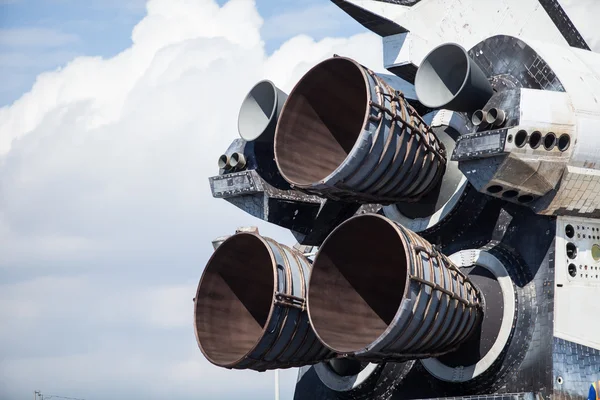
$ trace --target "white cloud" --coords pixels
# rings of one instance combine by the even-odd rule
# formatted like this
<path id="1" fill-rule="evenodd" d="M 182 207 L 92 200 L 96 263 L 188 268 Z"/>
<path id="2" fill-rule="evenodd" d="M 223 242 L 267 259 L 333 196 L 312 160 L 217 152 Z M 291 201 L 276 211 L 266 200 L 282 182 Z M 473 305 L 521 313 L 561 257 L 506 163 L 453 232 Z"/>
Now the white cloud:
<path id="1" fill-rule="evenodd" d="M 258 221 L 221 200 L 212 199 L 207 178 L 216 173 L 216 159 L 236 136 L 237 109 L 246 93 L 256 81 L 268 77 L 286 91 L 315 63 L 335 53 L 351 56 L 376 69 L 381 69 L 380 38 L 368 33 L 345 39 L 328 39 L 317 42 L 304 35 L 290 40 L 271 56 L 266 56 L 260 31 L 263 22 L 251 0 L 232 0 L 220 9 L 212 0 L 151 0 L 147 6 L 148 14 L 132 31 L 133 46 L 112 58 L 78 57 L 59 70 L 39 75 L 32 89 L 12 105 L 0 109 L 0 319 L 0 398 L 14 399 L 38 389 L 74 397 L 163 398 L 251 398 L 264 398 L 272 394 L 272 374 L 221 370 L 205 362 L 194 340 L 191 303 L 200 274 L 211 252 L 211 238 L 232 233 L 240 225 L 259 225 L 262 233 L 293 245 L 289 232 Z M 285 370 L 284 398 L 290 398 L 296 372 Z"/>
<path id="2" fill-rule="evenodd" d="M 52 29 L 34 27 L 32 28 L 22 28 L 0 29 L 0 46 L 7 46 L 19 48 L 26 47 L 58 47 L 66 45 L 71 45 L 79 42 L 80 40 L 77 35 L 65 33 Z"/>
<path id="3" fill-rule="evenodd" d="M 197 282 L 190 282 L 186 284 L 149 286 L 145 284 L 137 285 L 133 282 L 111 284 L 110 279 L 79 275 L 81 276 L 58 277 L 48 276 L 35 278 L 24 282 L 0 285 L 0 320 L 21 319 L 37 323 L 52 323 L 52 319 L 66 319 L 75 315 L 80 316 L 87 315 L 89 321 L 92 325 L 100 327 L 112 324 L 122 324 L 145 325 L 150 327 L 167 329 L 190 327 L 190 310 Z M 6 338 L 11 332 L 13 328 L 4 324 L 0 329 L 0 334 Z M 101 299 L 101 301 L 87 301 L 90 299 Z"/>
<path id="4" fill-rule="evenodd" d="M 261 31 L 262 36 L 265 40 L 283 38 L 288 38 L 295 35 L 302 34 L 317 36 L 332 35 L 336 35 L 344 28 L 352 28 L 359 24 L 348 16 L 336 6 L 329 2 L 323 2 L 307 7 L 299 8 L 275 15 L 267 19 Z"/>

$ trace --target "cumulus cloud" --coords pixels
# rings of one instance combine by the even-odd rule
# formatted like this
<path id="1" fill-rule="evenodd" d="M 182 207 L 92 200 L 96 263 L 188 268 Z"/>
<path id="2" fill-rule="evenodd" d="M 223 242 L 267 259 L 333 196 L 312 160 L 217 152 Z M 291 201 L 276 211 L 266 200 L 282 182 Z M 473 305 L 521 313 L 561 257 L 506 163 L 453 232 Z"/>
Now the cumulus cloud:
<path id="1" fill-rule="evenodd" d="M 284 90 L 290 90 L 302 74 L 319 61 L 336 53 L 353 57 L 375 69 L 381 69 L 380 38 L 368 33 L 346 38 L 315 40 L 300 34 L 267 57 L 260 32 L 263 22 L 252 0 L 232 0 L 220 7 L 212 0 L 151 0 L 147 5 L 147 14 L 132 31 L 132 47 L 111 58 L 77 57 L 59 70 L 40 74 L 31 90 L 10 106 L 0 108 L 0 320 L 0 398 L 23 398 L 35 390 L 83 398 L 264 398 L 272 394 L 273 374 L 222 370 L 205 362 L 195 342 L 192 320 L 192 299 L 204 265 L 212 251 L 211 238 L 232 233 L 238 225 L 258 225 L 262 233 L 292 245 L 294 241 L 288 231 L 258 221 L 225 202 L 211 198 L 207 177 L 216 174 L 216 158 L 236 136 L 237 109 L 246 93 L 257 80 L 269 78 Z M 296 371 L 284 371 L 283 398 L 291 398 Z"/>

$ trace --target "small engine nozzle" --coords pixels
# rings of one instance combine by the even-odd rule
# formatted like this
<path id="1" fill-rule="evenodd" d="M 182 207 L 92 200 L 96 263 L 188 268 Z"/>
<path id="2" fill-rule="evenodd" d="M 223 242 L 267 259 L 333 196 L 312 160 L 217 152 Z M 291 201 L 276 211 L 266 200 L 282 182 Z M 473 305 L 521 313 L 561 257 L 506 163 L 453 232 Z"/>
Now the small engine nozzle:
<path id="1" fill-rule="evenodd" d="M 247 141 L 255 141 L 272 143 L 278 119 L 282 108 L 287 98 L 287 94 L 275 86 L 272 81 L 264 80 L 257 83 L 248 93 L 241 106 L 238 117 L 238 131 L 241 138 Z"/>
<path id="2" fill-rule="evenodd" d="M 483 110 L 480 109 L 475 111 L 472 116 L 471 121 L 472 122 L 474 126 L 487 126 L 488 124 L 487 119 L 486 121 L 487 116 L 487 112 Z"/>
<path id="3" fill-rule="evenodd" d="M 232 167 L 230 163 L 230 159 L 228 155 L 224 154 L 220 156 L 218 160 L 218 165 L 219 169 L 223 169 L 226 171 L 227 171 L 233 168 Z"/>
<path id="4" fill-rule="evenodd" d="M 231 155 L 229 163 L 230 163 L 232 169 L 240 170 L 244 169 L 246 165 L 246 161 L 245 157 L 242 153 L 236 152 Z"/>
<path id="5" fill-rule="evenodd" d="M 420 102 L 427 107 L 435 109 L 446 109 L 456 111 L 471 112 L 484 107 L 493 94 L 493 89 L 483 72 L 462 46 L 452 43 L 447 43 L 434 48 L 423 60 L 415 76 L 415 91 Z"/>
<path id="6" fill-rule="evenodd" d="M 506 120 L 506 114 L 503 110 L 493 107 L 488 110 L 486 117 L 486 122 L 491 125 L 496 126 L 501 126 Z"/>

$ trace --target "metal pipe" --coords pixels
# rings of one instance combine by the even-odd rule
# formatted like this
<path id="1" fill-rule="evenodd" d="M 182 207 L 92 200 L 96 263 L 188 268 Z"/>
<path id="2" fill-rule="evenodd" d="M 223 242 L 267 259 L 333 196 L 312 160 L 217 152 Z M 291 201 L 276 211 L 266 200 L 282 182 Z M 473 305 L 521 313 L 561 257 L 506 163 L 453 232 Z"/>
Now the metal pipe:
<path id="1" fill-rule="evenodd" d="M 438 184 L 445 172 L 446 158 L 444 147 L 418 113 L 407 103 L 402 93 L 394 89 L 377 75 L 352 59 L 341 57 L 334 57 L 317 64 L 299 82 L 290 94 L 282 110 L 275 134 L 275 159 L 281 175 L 296 188 L 332 199 L 364 203 L 395 203 L 401 201 L 418 201 Z"/>
<path id="2" fill-rule="evenodd" d="M 238 117 L 238 131 L 241 138 L 247 141 L 255 141 L 272 143 L 278 119 L 282 108 L 288 96 L 285 92 L 276 87 L 274 83 L 268 80 L 264 80 L 257 83 L 250 91 L 245 98 L 241 106 Z"/>
<path id="3" fill-rule="evenodd" d="M 323 344 L 335 352 L 369 361 L 393 360 L 398 361 L 438 356 L 454 350 L 469 337 L 481 319 L 481 295 L 467 277 L 444 255 L 428 242 L 413 232 L 382 216 L 375 214 L 365 214 L 351 218 L 333 231 L 320 248 L 314 262 L 309 286 L 308 305 L 310 321 Z"/>
<path id="4" fill-rule="evenodd" d="M 194 303 L 195 328 L 197 341 L 204 356 L 213 364 L 226 368 L 264 370 L 280 368 L 297 367 L 320 362 L 330 357 L 331 353 L 319 342 L 310 325 L 305 305 L 307 290 L 306 284 L 311 269 L 309 261 L 297 251 L 280 244 L 271 239 L 243 231 L 232 236 L 217 247 L 206 267 L 199 283 Z"/>
<path id="5" fill-rule="evenodd" d="M 496 126 L 500 126 L 505 123 L 506 118 L 506 114 L 503 110 L 493 107 L 488 110 L 486 117 L 486 122 L 491 125 Z"/>
<path id="6" fill-rule="evenodd" d="M 218 165 L 219 169 L 223 169 L 227 171 L 231 169 L 232 168 L 230 164 L 230 157 L 225 154 L 224 154 L 220 156 L 218 160 Z"/>
<path id="7" fill-rule="evenodd" d="M 245 157 L 242 153 L 236 152 L 231 155 L 230 160 L 229 162 L 232 169 L 238 170 L 242 170 L 244 169 L 246 165 L 246 161 Z"/>
<path id="8" fill-rule="evenodd" d="M 415 77 L 415 91 L 420 102 L 427 107 L 435 109 L 446 109 L 455 111 L 470 112 L 483 108 L 494 93 L 492 87 L 483 72 L 462 46 L 452 43 L 446 43 L 435 48 L 423 59 Z"/>
<path id="9" fill-rule="evenodd" d="M 474 125 L 479 127 L 480 126 L 486 126 L 488 125 L 487 118 L 487 112 L 483 110 L 479 109 L 481 110 L 476 110 L 473 114 L 471 120 L 473 124 Z"/>

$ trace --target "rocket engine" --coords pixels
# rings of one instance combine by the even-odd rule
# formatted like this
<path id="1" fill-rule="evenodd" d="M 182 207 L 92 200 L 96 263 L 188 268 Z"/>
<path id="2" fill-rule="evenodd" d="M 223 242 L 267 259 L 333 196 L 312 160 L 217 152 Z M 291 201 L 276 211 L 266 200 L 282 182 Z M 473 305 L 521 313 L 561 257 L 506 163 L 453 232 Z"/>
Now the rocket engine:
<path id="1" fill-rule="evenodd" d="M 202 275 L 194 302 L 195 332 L 200 350 L 211 363 L 225 368 L 258 370 L 302 367 L 295 398 L 411 399 L 518 393 L 559 393 L 568 374 L 554 357 L 566 339 L 593 344 L 584 350 L 600 356 L 599 340 L 575 328 L 560 293 L 576 293 L 568 285 L 599 289 L 600 256 L 591 248 L 600 238 L 600 205 L 599 140 L 591 134 L 600 120 L 600 87 L 588 77 L 600 78 L 600 55 L 501 35 L 487 38 L 469 50 L 452 42 L 435 47 L 423 58 L 414 74 L 414 91 L 397 77 L 375 73 L 351 58 L 335 56 L 318 63 L 304 75 L 288 95 L 269 81 L 260 81 L 243 101 L 238 120 L 239 136 L 219 159 L 219 175 L 209 179 L 213 193 L 259 218 L 290 229 L 299 242 L 293 249 L 256 233 L 241 232 L 219 242 Z M 407 78 L 408 66 L 393 70 Z M 584 102 L 593 96 L 599 105 L 591 107 Z M 534 365 L 546 365 L 544 372 L 536 372 Z M 585 365 L 576 373 L 591 375 Z"/>
<path id="2" fill-rule="evenodd" d="M 482 319 L 483 307 L 483 295 L 463 273 L 449 259 L 423 238 L 382 216 L 374 214 L 364 214 L 350 219 L 342 224 L 325 240 L 315 259 L 311 276 L 308 299 L 310 319 L 321 342 L 335 353 L 370 361 L 392 360 L 403 361 L 437 356 L 451 352 L 468 339 Z"/>
<path id="3" fill-rule="evenodd" d="M 423 238 L 398 223 L 376 214 L 367 214 L 351 218 L 337 227 L 321 245 L 313 263 L 296 251 L 267 238 L 246 233 L 237 234 L 224 241 L 217 249 L 205 269 L 195 300 L 195 324 L 198 343 L 205 357 L 214 364 L 227 368 L 263 370 L 308 365 L 339 357 L 351 357 L 362 361 L 407 360 L 434 357 L 454 351 L 478 329 L 483 316 L 483 294 L 449 259 Z M 278 172 L 294 190 L 330 200 L 364 204 L 415 203 L 441 184 L 447 163 L 445 146 L 400 91 L 395 89 L 382 77 L 349 58 L 333 57 L 318 64 L 301 79 L 289 96 L 267 81 L 258 82 L 242 103 L 238 124 L 241 138 L 275 157 Z M 491 96 L 492 91 L 483 74 L 463 52 L 463 58 L 438 77 L 439 83 L 417 86 L 435 101 L 443 97 L 457 109 L 480 106 Z M 440 94 L 439 86 L 450 79 L 468 81 L 452 89 L 453 93 Z M 230 157 L 222 156 L 222 168 L 236 169 L 241 155 L 237 152 Z M 423 75 L 439 73 L 434 59 L 417 78 L 428 82 L 434 79 Z M 256 165 L 270 161 L 257 159 Z"/>
<path id="4" fill-rule="evenodd" d="M 403 94 L 392 87 L 376 74 L 351 59 L 335 56 L 318 64 L 305 75 L 295 87 L 282 110 L 275 137 L 275 158 L 281 175 L 295 188 L 329 198 L 364 203 L 394 203 L 400 201 L 417 201 L 439 183 L 445 170 L 446 154 L 443 146 L 420 115 L 408 103 Z"/>
<path id="5" fill-rule="evenodd" d="M 271 239 L 255 234 L 242 232 L 230 237 L 220 244 L 206 266 L 196 294 L 194 314 L 197 340 L 205 357 L 214 364 L 226 368 L 263 370 L 307 365 L 331 358 L 330 354 L 319 341 L 310 325 L 306 311 L 307 282 L 310 271 L 310 262 L 300 253 Z"/>

